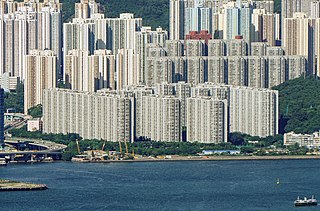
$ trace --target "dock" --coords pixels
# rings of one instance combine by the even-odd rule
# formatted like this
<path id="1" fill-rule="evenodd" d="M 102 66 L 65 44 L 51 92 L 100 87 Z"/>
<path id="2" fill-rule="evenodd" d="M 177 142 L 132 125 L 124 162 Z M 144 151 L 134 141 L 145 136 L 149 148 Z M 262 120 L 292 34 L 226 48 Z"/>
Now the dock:
<path id="1" fill-rule="evenodd" d="M 13 181 L 7 180 L 0 180 L 0 192 L 5 191 L 30 191 L 43 190 L 47 190 L 48 188 L 46 185 L 42 184 L 36 184 L 20 182 Z"/>

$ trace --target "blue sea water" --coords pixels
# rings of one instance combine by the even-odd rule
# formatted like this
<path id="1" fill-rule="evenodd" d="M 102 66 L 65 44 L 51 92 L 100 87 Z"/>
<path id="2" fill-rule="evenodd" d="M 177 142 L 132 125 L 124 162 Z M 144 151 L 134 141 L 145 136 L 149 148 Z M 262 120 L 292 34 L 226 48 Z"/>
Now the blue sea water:
<path id="1" fill-rule="evenodd" d="M 36 183 L 44 183 L 48 185 L 49 189 L 45 191 L 23 192 L 0 192 L 0 210 L 137 210 L 234 210 L 320 210 L 320 206 L 295 208 L 293 202 L 297 196 L 307 196 L 316 195 L 320 200 L 320 160 L 274 160 L 270 161 L 202 161 L 129 163 L 87 164 L 64 162 L 21 165 L 11 165 L 0 168 L 0 178 Z M 281 179 L 280 184 L 276 184 L 277 178 Z"/>

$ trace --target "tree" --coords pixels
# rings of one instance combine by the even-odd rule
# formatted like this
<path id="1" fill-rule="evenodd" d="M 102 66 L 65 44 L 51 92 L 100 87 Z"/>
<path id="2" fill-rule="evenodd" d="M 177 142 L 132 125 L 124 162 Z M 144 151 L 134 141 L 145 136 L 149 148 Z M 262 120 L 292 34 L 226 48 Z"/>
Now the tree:
<path id="1" fill-rule="evenodd" d="M 306 78 L 302 77 L 296 79 L 287 81 L 280 85 L 273 88 L 279 91 L 279 96 L 280 118 L 280 126 L 279 131 L 282 133 L 294 131 L 296 133 L 306 133 L 310 134 L 316 131 L 320 130 L 320 98 L 318 97 L 320 92 L 320 81 L 318 78 L 310 77 Z"/>
<path id="2" fill-rule="evenodd" d="M 4 96 L 4 109 L 6 110 L 10 108 L 15 110 L 15 112 L 19 113 L 23 113 L 24 111 L 24 87 L 23 83 L 19 82 L 17 85 L 16 90 L 16 92 L 6 92 Z"/>
<path id="3" fill-rule="evenodd" d="M 239 146 L 244 144 L 245 140 L 244 142 L 244 138 L 242 134 L 240 133 L 230 133 L 229 136 L 229 142 L 230 142 L 234 145 L 235 145 Z"/>
<path id="4" fill-rule="evenodd" d="M 29 109 L 28 110 L 28 114 L 32 116 L 34 118 L 41 118 L 43 115 L 43 109 L 41 104 L 37 104 L 39 105 L 33 107 Z"/>

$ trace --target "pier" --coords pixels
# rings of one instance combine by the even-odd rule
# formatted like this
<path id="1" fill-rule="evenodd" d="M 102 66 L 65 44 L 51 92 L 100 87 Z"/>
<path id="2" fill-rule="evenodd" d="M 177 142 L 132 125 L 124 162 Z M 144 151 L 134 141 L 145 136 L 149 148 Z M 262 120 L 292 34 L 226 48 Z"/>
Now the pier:
<path id="1" fill-rule="evenodd" d="M 30 191 L 41 190 L 45 190 L 49 188 L 46 185 L 42 184 L 35 184 L 20 182 L 13 181 L 7 180 L 0 180 L 0 192 L 3 191 Z"/>

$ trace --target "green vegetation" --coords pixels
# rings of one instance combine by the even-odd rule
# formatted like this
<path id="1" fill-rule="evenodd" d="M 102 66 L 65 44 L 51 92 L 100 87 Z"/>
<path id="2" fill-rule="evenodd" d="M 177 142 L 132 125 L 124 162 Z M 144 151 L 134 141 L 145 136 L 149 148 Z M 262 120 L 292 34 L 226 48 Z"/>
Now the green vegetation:
<path id="1" fill-rule="evenodd" d="M 10 130 L 10 135 L 11 133 L 13 137 L 17 137 L 35 139 L 41 139 L 50 141 L 58 143 L 67 145 L 71 142 L 73 142 L 76 140 L 81 140 L 82 138 L 77 134 L 71 133 L 66 135 L 62 134 L 44 134 L 41 132 L 37 131 L 33 132 L 29 132 L 26 130 L 26 126 L 25 126 L 18 129 L 14 129 Z"/>
<path id="2" fill-rule="evenodd" d="M 274 0 L 274 9 L 276 13 L 281 13 L 281 0 Z"/>
<path id="3" fill-rule="evenodd" d="M 99 0 L 100 3 L 104 12 L 107 17 L 119 17 L 119 13 L 126 13 L 124 12 L 134 13 L 135 17 L 139 17 L 143 18 L 143 26 L 151 26 L 154 28 L 160 26 L 168 30 L 169 28 L 169 0 L 137 0 L 133 1 L 121 0 Z M 74 3 L 79 2 L 75 0 L 62 0 L 63 6 L 63 21 L 69 21 L 74 15 Z M 275 0 L 275 12 L 280 13 L 281 11 L 281 0 Z"/>
<path id="4" fill-rule="evenodd" d="M 195 155 L 203 150 L 210 149 L 212 150 L 217 149 L 238 149 L 230 143 L 224 143 L 215 145 L 213 144 L 189 143 L 190 142 L 164 142 L 145 141 L 141 142 L 128 143 L 128 149 L 131 153 L 133 149 L 136 154 L 147 156 L 170 155 Z M 79 146 L 81 151 L 89 150 L 92 149 L 97 150 L 97 149 L 101 150 L 103 145 L 104 141 L 100 140 L 81 140 L 82 138 L 77 134 L 70 134 L 66 135 L 60 134 L 43 134 L 37 131 L 35 132 L 30 132 L 26 131 L 26 127 L 23 127 L 19 129 L 15 129 L 9 130 L 13 137 L 18 137 L 34 139 L 41 139 L 51 141 L 58 143 L 67 145 L 68 147 L 63 155 L 63 160 L 70 160 L 72 156 L 76 155 L 77 151 L 76 140 L 79 140 Z M 110 151 L 120 151 L 118 142 L 106 142 L 103 150 Z M 124 151 L 125 149 L 124 144 L 122 147 Z"/>
<path id="5" fill-rule="evenodd" d="M 61 0 L 63 1 L 59 1 L 63 4 L 62 6 L 63 18 L 63 22 L 65 22 L 72 21 L 70 20 L 74 17 L 75 5 L 76 2 L 81 2 L 78 0 Z"/>
<path id="6" fill-rule="evenodd" d="M 119 17 L 119 13 L 126 13 L 124 12 L 134 13 L 135 17 L 141 17 L 143 20 L 143 26 L 151 26 L 155 28 L 160 26 L 166 29 L 169 29 L 169 0 L 137 0 L 133 1 L 123 0 L 105 0 L 100 3 L 104 6 L 106 17 Z"/>
<path id="7" fill-rule="evenodd" d="M 104 12 L 107 17 L 119 17 L 119 13 L 134 13 L 135 17 L 139 17 L 143 18 L 143 26 L 151 26 L 154 28 L 160 26 L 166 29 L 169 29 L 169 0 L 137 0 L 133 1 L 121 0 L 99 0 L 100 3 Z M 74 0 L 62 0 L 63 6 L 63 21 L 69 21 L 74 15 L 74 3 L 79 2 Z"/>
<path id="8" fill-rule="evenodd" d="M 283 145 L 283 135 L 270 136 L 263 138 L 261 138 L 257 136 L 251 136 L 249 135 L 236 132 L 237 133 L 230 133 L 228 139 L 233 145 L 240 146 L 247 146 L 249 145 L 255 147 L 268 147 L 272 145 L 274 145 L 280 147 Z"/>
<path id="9" fill-rule="evenodd" d="M 10 108 L 15 110 L 15 112 L 19 113 L 23 113 L 24 111 L 24 87 L 23 83 L 18 83 L 17 85 L 16 92 L 6 92 L 4 98 L 4 107 L 5 111 Z"/>
<path id="10" fill-rule="evenodd" d="M 274 88 L 279 91 L 280 113 L 280 133 L 293 131 L 296 133 L 312 133 L 320 130 L 320 100 L 319 96 L 320 90 L 320 80 L 312 77 L 304 78 L 303 77 L 288 81 Z"/>
<path id="11" fill-rule="evenodd" d="M 38 105 L 33 107 L 29 109 L 28 110 L 28 115 L 30 115 L 34 118 L 41 118 L 43 114 L 43 112 L 42 105 L 40 104 Z"/>
<path id="12" fill-rule="evenodd" d="M 128 151 L 130 154 L 133 150 L 135 154 L 146 156 L 175 155 L 187 156 L 190 155 L 196 156 L 204 150 L 231 150 L 240 149 L 242 154 L 249 155 L 255 154 L 259 156 L 268 155 L 305 155 L 309 151 L 305 148 L 297 146 L 291 146 L 286 149 L 283 146 L 282 136 L 280 135 L 274 137 L 260 138 L 238 133 L 234 133 L 228 138 L 233 141 L 228 143 L 214 144 L 191 143 L 187 142 L 165 142 L 143 141 L 128 143 Z M 10 133 L 15 137 L 20 137 L 34 139 L 40 139 L 52 141 L 57 143 L 64 144 L 68 146 L 62 156 L 62 160 L 71 160 L 72 157 L 78 154 L 76 140 L 78 140 L 81 153 L 82 152 L 88 150 L 120 151 L 119 142 L 105 142 L 102 140 L 84 140 L 77 134 L 69 134 L 65 135 L 61 134 L 43 134 L 40 132 L 27 132 L 25 127 L 22 128 L 10 130 Z M 125 145 L 122 143 L 122 151 L 125 152 Z M 273 150 L 277 146 L 278 151 Z M 233 145 L 233 143 L 238 145 L 239 146 Z M 101 147 L 105 145 L 103 149 Z"/>
<path id="13" fill-rule="evenodd" d="M 217 145 L 211 144 L 206 144 L 183 142 L 162 142 L 146 141 L 140 142 L 128 143 L 128 152 L 131 153 L 134 151 L 134 153 L 144 156 L 148 156 L 171 155 L 179 155 L 183 156 L 192 155 L 196 155 L 204 150 L 224 149 L 226 150 L 237 149 L 237 147 L 232 145 L 229 143 L 215 144 Z M 79 141 L 80 151 L 91 150 L 101 150 L 103 145 L 104 141 L 98 140 L 83 140 Z M 69 143 L 66 151 L 63 156 L 63 160 L 70 160 L 72 156 L 77 155 L 77 147 L 75 142 Z M 120 151 L 119 142 L 105 142 L 105 146 L 103 150 L 108 151 Z M 125 151 L 125 147 L 122 143 L 122 150 Z"/>

